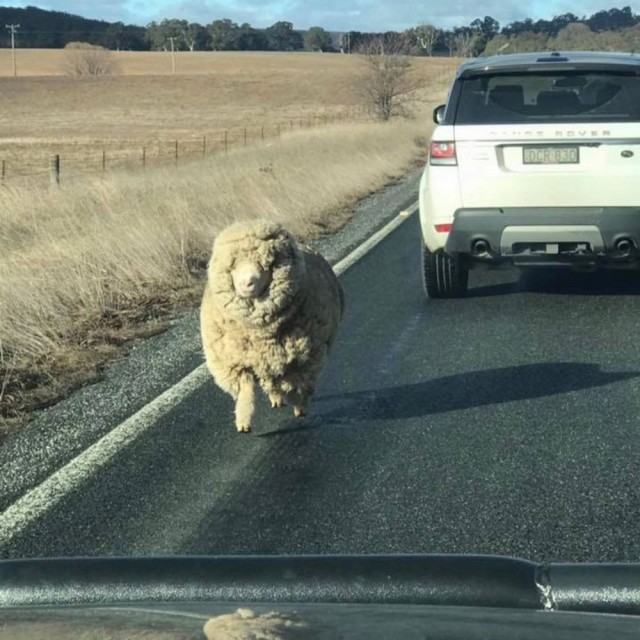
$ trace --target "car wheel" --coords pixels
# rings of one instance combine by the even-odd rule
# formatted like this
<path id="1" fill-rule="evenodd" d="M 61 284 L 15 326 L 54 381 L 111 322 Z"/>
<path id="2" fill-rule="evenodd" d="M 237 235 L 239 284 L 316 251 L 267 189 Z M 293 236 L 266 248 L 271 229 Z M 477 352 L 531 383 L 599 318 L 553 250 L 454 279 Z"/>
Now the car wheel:
<path id="1" fill-rule="evenodd" d="M 433 253 L 423 246 L 422 251 L 423 283 L 425 292 L 428 298 L 449 298 L 462 296 L 467 292 L 469 268 L 460 257 L 453 257 L 441 251 Z"/>

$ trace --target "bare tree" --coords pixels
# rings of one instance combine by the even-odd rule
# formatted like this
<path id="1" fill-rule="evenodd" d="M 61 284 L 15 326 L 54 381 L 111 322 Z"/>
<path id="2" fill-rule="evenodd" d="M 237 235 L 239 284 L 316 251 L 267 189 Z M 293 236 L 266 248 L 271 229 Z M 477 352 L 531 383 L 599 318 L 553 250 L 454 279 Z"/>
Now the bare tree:
<path id="1" fill-rule="evenodd" d="M 362 91 L 367 102 L 378 119 L 385 121 L 389 120 L 393 115 L 407 115 L 406 105 L 411 98 L 412 91 L 416 88 L 409 76 L 411 65 L 407 52 L 409 44 L 406 38 L 397 36 L 381 35 L 371 39 L 358 50 L 363 55 L 366 67 L 366 73 L 363 79 Z"/>
<path id="2" fill-rule="evenodd" d="M 189 23 L 185 20 L 180 21 L 180 32 L 184 42 L 186 45 L 189 51 L 193 52 L 197 49 L 203 49 L 206 42 L 207 32 L 203 26 L 197 23 Z"/>
<path id="3" fill-rule="evenodd" d="M 456 36 L 454 32 L 451 31 L 446 33 L 444 40 L 445 44 L 448 49 L 449 53 L 449 57 L 453 57 L 453 53 L 456 48 Z"/>
<path id="4" fill-rule="evenodd" d="M 414 31 L 415 37 L 418 43 L 428 56 L 431 56 L 435 45 L 439 36 L 439 30 L 431 24 L 424 24 L 416 27 Z"/>
<path id="5" fill-rule="evenodd" d="M 455 52 L 458 57 L 467 58 L 471 57 L 473 49 L 475 35 L 468 31 L 460 31 L 455 35 L 454 42 Z"/>
<path id="6" fill-rule="evenodd" d="M 593 50 L 599 48 L 596 39 L 595 35 L 587 25 L 582 23 L 570 23 L 560 31 L 555 39 L 555 47 L 559 50 Z"/>
<path id="7" fill-rule="evenodd" d="M 510 53 L 515 51 L 514 45 L 511 41 L 510 37 L 504 34 L 498 34 L 488 41 L 483 52 L 485 56 L 503 53 Z"/>
<path id="8" fill-rule="evenodd" d="M 111 52 L 103 47 L 82 42 L 71 42 L 66 45 L 65 65 L 68 74 L 74 76 L 92 76 L 111 75 L 116 72 L 116 66 Z"/>

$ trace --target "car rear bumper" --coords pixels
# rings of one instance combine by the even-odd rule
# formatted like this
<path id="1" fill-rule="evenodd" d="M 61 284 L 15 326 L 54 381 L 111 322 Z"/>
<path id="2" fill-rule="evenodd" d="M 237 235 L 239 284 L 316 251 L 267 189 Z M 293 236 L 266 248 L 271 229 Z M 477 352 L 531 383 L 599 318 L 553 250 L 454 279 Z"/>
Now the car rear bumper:
<path id="1" fill-rule="evenodd" d="M 521 265 L 551 265 L 594 264 L 630 265 L 637 264 L 640 257 L 640 207 L 563 207 L 559 208 L 480 208 L 458 209 L 445 246 L 446 253 L 462 255 L 484 262 L 508 261 Z"/>

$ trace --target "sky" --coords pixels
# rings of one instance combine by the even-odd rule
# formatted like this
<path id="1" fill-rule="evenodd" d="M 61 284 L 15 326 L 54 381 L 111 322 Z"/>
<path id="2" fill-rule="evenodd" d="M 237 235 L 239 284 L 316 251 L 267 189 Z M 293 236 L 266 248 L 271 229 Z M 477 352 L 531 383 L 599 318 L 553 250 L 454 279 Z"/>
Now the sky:
<path id="1" fill-rule="evenodd" d="M 590 15 L 600 10 L 628 6 L 636 13 L 640 13 L 640 0 L 633 1 L 581 0 L 532 0 L 525 2 L 521 0 L 457 0 L 42 0 L 0 0 L 1 7 L 19 7 L 32 6 L 80 15 L 84 17 L 142 25 L 168 18 L 178 18 L 205 24 L 221 18 L 228 18 L 238 23 L 247 22 L 258 28 L 266 27 L 281 19 L 290 22 L 298 29 L 320 26 L 331 31 L 371 31 L 402 30 L 423 23 L 429 23 L 441 28 L 469 25 L 476 18 L 493 17 L 503 26 L 514 20 L 548 18 L 571 11 L 578 16 Z"/>

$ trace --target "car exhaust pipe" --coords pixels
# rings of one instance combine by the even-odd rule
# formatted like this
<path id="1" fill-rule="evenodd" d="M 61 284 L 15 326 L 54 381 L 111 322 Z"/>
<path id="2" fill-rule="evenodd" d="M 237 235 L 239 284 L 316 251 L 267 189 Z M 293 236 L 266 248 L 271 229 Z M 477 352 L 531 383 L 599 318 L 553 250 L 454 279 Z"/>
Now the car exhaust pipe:
<path id="1" fill-rule="evenodd" d="M 627 238 L 622 238 L 617 240 L 615 244 L 616 251 L 622 256 L 626 256 L 630 255 L 635 248 L 635 244 L 631 239 Z"/>
<path id="2" fill-rule="evenodd" d="M 487 257 L 490 252 L 490 245 L 486 240 L 482 239 L 476 239 L 472 244 L 472 254 L 476 257 Z"/>

